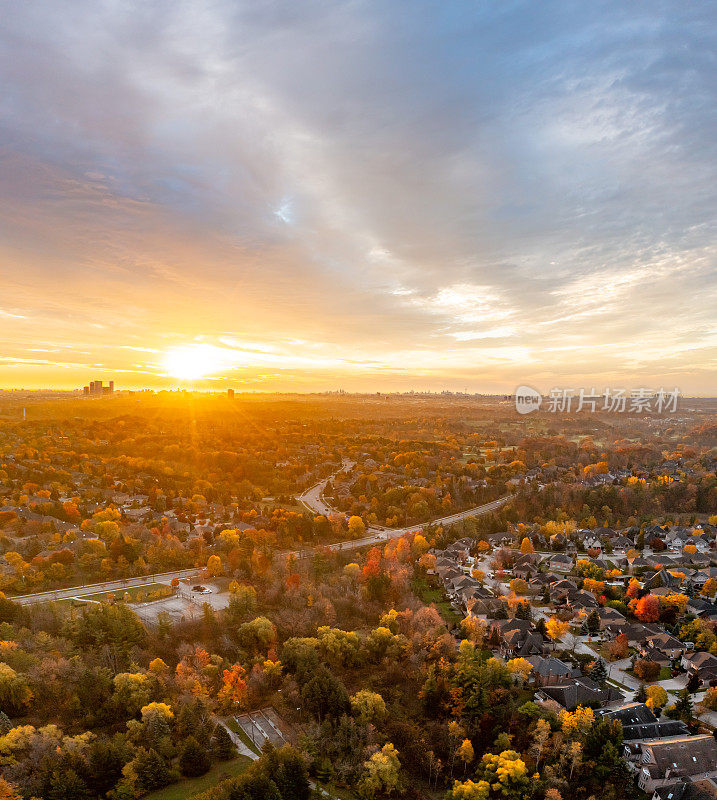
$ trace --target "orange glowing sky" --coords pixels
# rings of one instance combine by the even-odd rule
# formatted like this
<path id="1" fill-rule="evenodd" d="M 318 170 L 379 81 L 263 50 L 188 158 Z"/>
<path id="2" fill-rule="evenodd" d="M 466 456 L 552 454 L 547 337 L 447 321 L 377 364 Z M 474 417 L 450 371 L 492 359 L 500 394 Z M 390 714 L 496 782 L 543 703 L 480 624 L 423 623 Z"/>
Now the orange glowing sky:
<path id="1" fill-rule="evenodd" d="M 125 388 L 178 386 L 297 391 L 431 389 L 511 391 L 518 385 L 679 387 L 684 393 L 715 394 L 717 275 L 715 255 L 715 67 L 709 56 L 717 30 L 710 5 L 595 3 L 427 4 L 328 2 L 104 2 L 40 0 L 6 7 L 0 40 L 0 387 L 73 388 L 99 378 Z"/>

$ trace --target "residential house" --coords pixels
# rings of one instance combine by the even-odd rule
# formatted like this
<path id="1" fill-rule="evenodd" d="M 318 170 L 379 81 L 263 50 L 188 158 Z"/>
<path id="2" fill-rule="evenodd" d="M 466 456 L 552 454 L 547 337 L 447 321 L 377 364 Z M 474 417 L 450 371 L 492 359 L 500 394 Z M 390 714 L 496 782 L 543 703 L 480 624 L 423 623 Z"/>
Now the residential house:
<path id="1" fill-rule="evenodd" d="M 623 740 L 626 744 L 625 754 L 629 759 L 639 752 L 641 742 L 653 739 L 672 738 L 676 736 L 689 734 L 689 730 L 683 721 L 678 720 L 658 719 L 646 704 L 637 702 L 631 702 L 614 708 L 598 710 L 597 714 L 607 719 L 619 721 L 622 726 Z"/>
<path id="2" fill-rule="evenodd" d="M 666 739 L 643 742 L 640 747 L 638 787 L 645 792 L 652 793 L 658 787 L 673 784 L 681 780 L 690 780 L 708 778 L 717 776 L 717 743 L 712 735 L 705 734 L 696 736 L 682 736 Z"/>
<path id="3" fill-rule="evenodd" d="M 686 652 L 681 659 L 681 666 L 687 671 L 690 676 L 695 675 L 700 679 L 700 686 L 712 686 L 717 685 L 717 657 L 709 653 L 700 651 L 701 652 Z"/>
<path id="4" fill-rule="evenodd" d="M 684 643 L 675 637 L 665 632 L 651 636 L 646 640 L 641 649 L 641 657 L 654 661 L 662 666 L 668 666 L 674 661 L 681 658 L 686 649 Z"/>
<path id="5" fill-rule="evenodd" d="M 549 569 L 559 573 L 567 573 L 571 571 L 573 567 L 573 558 L 570 556 L 563 553 L 558 553 L 554 555 L 547 556 L 543 562 Z"/>
<path id="6" fill-rule="evenodd" d="M 565 710 L 572 711 L 578 706 L 587 706 L 595 708 L 624 700 L 623 694 L 613 687 L 608 685 L 603 689 L 590 679 L 586 677 L 576 677 L 559 684 L 542 687 L 536 691 L 535 701 L 555 711 Z"/>
<path id="7" fill-rule="evenodd" d="M 625 617 L 618 610 L 608 607 L 601 607 L 603 608 L 598 608 L 597 613 L 600 619 L 600 630 L 604 630 L 611 625 L 625 625 L 627 621 Z"/>
<path id="8" fill-rule="evenodd" d="M 536 686 L 556 685 L 564 682 L 572 678 L 580 677 L 581 674 L 579 669 L 551 656 L 544 657 L 540 656 L 529 656 L 527 659 L 534 667 L 529 676 L 529 681 Z"/>
<path id="9" fill-rule="evenodd" d="M 612 639 L 617 638 L 618 635 L 623 634 L 627 636 L 629 647 L 641 648 L 650 636 L 656 635 L 662 633 L 662 628 L 656 625 L 639 623 L 618 623 L 609 623 L 605 628 L 604 633 L 605 638 Z"/>

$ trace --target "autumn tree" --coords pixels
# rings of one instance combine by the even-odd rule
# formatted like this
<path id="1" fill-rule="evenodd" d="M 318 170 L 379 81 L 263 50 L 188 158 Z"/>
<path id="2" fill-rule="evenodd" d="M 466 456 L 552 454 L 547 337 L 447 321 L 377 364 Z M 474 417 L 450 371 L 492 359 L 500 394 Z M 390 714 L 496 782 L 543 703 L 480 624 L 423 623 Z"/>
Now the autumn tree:
<path id="1" fill-rule="evenodd" d="M 25 714 L 33 696 L 25 675 L 17 672 L 4 662 L 0 662 L 0 705 L 9 715 L 20 715 Z"/>
<path id="2" fill-rule="evenodd" d="M 660 601 L 657 595 L 647 594 L 638 600 L 634 612 L 636 617 L 641 621 L 647 623 L 658 621 L 660 616 Z"/>
<path id="3" fill-rule="evenodd" d="M 458 758 L 464 763 L 464 774 L 469 764 L 473 762 L 475 755 L 473 746 L 470 740 L 467 738 L 463 740 L 458 748 L 457 753 Z"/>
<path id="4" fill-rule="evenodd" d="M 553 647 L 555 647 L 555 643 L 561 639 L 567 632 L 569 628 L 569 623 L 562 621 L 556 617 L 552 617 L 546 621 L 546 631 L 549 637 L 553 642 Z"/>
<path id="5" fill-rule="evenodd" d="M 634 664 L 633 670 L 637 677 L 646 682 L 653 681 L 658 678 L 660 670 L 659 664 L 651 660 L 645 659 L 637 659 Z"/>
<path id="6" fill-rule="evenodd" d="M 646 705 L 653 710 L 663 708 L 667 702 L 668 698 L 666 690 L 657 683 L 646 688 L 646 697 L 647 695 Z"/>
<path id="7" fill-rule="evenodd" d="M 534 666 L 530 662 L 523 658 L 515 658 L 508 661 L 506 665 L 511 674 L 522 683 L 526 681 Z"/>
<path id="8" fill-rule="evenodd" d="M 363 520 L 360 516 L 354 515 L 348 519 L 348 531 L 351 539 L 358 539 L 363 537 L 366 532 L 366 527 Z"/>
<path id="9" fill-rule="evenodd" d="M 354 715 L 363 723 L 374 723 L 379 722 L 385 718 L 386 714 L 386 706 L 382 696 L 378 693 L 364 689 L 359 691 L 350 698 L 351 709 Z"/>
<path id="10" fill-rule="evenodd" d="M 206 566 L 207 573 L 209 577 L 220 577 L 223 573 L 223 567 L 221 559 L 218 555 L 213 554 L 209 556 Z"/>
<path id="11" fill-rule="evenodd" d="M 383 746 L 381 750 L 373 754 L 363 765 L 363 775 L 357 786 L 358 793 L 363 798 L 371 799 L 380 793 L 389 795 L 398 789 L 400 766 L 400 762 L 398 754 L 393 744 L 389 742 Z"/>

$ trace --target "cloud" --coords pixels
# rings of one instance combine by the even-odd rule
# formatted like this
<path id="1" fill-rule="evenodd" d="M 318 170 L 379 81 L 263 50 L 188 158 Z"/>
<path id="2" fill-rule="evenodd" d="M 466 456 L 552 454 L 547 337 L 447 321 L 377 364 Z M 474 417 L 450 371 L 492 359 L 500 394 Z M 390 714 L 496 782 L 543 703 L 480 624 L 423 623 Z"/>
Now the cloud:
<path id="1" fill-rule="evenodd" d="M 225 338 L 254 343 L 253 376 L 263 385 L 325 387 L 330 371 L 348 387 L 374 388 L 374 381 L 410 388 L 412 373 L 438 387 L 502 388 L 549 379 L 660 377 L 667 370 L 693 392 L 714 388 L 715 220 L 715 21 L 708 5 L 663 2 L 644 7 L 608 1 L 577 9 L 557 2 L 488 5 L 360 2 L 126 2 L 40 0 L 9 5 L 0 32 L 0 277 L 3 287 L 0 335 L 7 357 L 19 358 L 39 340 L 61 343 L 57 372 L 34 365 L 31 380 L 62 383 L 84 377 L 70 349 L 89 351 L 103 369 L 136 369 L 127 360 L 148 351 L 142 382 L 162 385 L 161 353 L 199 341 L 221 348 Z M 0 370 L 0 383 L 15 383 L 20 362 L 11 375 Z"/>

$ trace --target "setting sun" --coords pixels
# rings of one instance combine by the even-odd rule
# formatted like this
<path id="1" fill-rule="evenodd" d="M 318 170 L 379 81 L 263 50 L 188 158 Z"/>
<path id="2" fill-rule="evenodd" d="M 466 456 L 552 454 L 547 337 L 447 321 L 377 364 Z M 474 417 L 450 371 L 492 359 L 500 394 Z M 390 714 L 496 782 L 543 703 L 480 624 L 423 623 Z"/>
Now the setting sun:
<path id="1" fill-rule="evenodd" d="M 177 347 L 173 348 L 166 353 L 163 362 L 168 374 L 173 377 L 185 380 L 194 380 L 208 376 L 224 368 L 227 364 L 227 358 L 225 352 L 220 348 L 207 344 L 198 344 Z"/>

